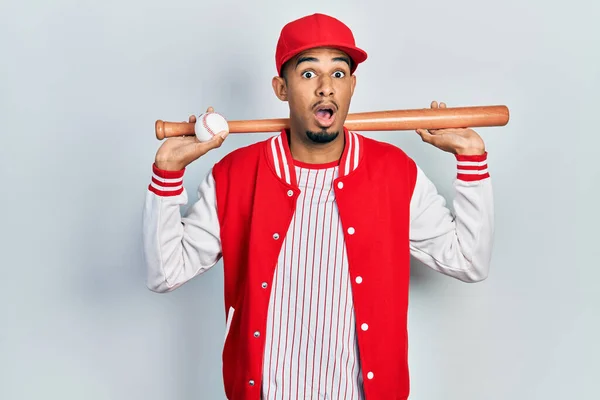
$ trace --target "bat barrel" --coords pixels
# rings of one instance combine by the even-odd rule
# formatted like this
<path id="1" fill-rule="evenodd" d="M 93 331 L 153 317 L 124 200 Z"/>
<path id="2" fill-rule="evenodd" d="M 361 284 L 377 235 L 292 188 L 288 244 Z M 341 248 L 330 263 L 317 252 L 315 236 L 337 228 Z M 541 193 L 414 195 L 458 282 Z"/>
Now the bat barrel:
<path id="1" fill-rule="evenodd" d="M 458 128 L 502 126 L 507 125 L 509 118 L 509 109 L 505 106 L 497 106 L 463 107 L 428 109 L 398 110 L 358 113 L 348 115 L 345 125 L 349 130 L 364 131 L 404 130 Z"/>

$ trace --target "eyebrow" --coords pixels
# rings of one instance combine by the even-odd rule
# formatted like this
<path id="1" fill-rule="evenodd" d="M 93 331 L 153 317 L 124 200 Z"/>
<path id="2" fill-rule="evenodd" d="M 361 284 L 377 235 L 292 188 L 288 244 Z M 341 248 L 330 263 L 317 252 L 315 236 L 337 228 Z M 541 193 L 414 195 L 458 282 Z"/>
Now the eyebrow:
<path id="1" fill-rule="evenodd" d="M 296 68 L 303 62 L 318 62 L 319 60 L 318 58 L 312 57 L 304 56 L 306 57 L 301 57 L 297 60 L 296 64 Z M 331 60 L 334 61 L 338 61 L 345 62 L 350 68 L 350 61 L 348 57 L 343 57 L 339 56 L 341 57 L 335 57 Z"/>

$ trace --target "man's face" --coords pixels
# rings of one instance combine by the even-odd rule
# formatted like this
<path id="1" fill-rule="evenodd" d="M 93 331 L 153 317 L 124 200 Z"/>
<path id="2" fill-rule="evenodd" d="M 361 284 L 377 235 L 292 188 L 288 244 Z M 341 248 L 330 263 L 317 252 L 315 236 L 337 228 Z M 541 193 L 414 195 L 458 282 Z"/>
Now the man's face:
<path id="1" fill-rule="evenodd" d="M 290 109 L 290 118 L 292 126 L 299 134 L 305 134 L 308 139 L 317 143 L 326 143 L 336 138 L 343 130 L 343 126 L 348 112 L 356 81 L 355 75 L 351 75 L 350 58 L 345 53 L 335 49 L 319 48 L 306 51 L 296 56 L 287 63 L 283 72 L 285 79 L 277 77 L 273 78 L 273 86 L 276 93 L 281 100 L 288 101 Z"/>

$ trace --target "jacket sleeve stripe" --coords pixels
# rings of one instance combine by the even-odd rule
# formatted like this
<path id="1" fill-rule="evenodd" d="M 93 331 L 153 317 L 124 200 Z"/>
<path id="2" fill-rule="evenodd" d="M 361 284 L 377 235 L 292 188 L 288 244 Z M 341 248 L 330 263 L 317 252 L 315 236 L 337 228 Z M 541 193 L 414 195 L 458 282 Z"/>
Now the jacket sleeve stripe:
<path id="1" fill-rule="evenodd" d="M 153 172 L 151 182 L 148 187 L 148 190 L 159 196 L 163 196 L 163 197 L 180 195 L 183 191 L 183 177 L 185 170 L 175 171 L 168 171 L 159 169 L 154 163 L 152 169 Z"/>
<path id="2" fill-rule="evenodd" d="M 167 195 L 175 195 L 180 194 L 183 190 L 183 185 L 181 184 L 177 186 L 171 187 L 160 186 L 158 185 L 154 182 L 152 182 L 149 186 L 149 190 L 150 190 L 157 194 L 162 196 Z"/>
<path id="3" fill-rule="evenodd" d="M 488 169 L 487 158 L 487 152 L 481 155 L 474 155 L 470 156 L 462 155 L 456 155 L 457 163 L 457 179 L 464 181 L 475 181 L 484 179 L 490 177 Z"/>
<path id="4" fill-rule="evenodd" d="M 468 168 L 476 169 L 487 165 L 487 161 L 459 161 L 458 160 L 457 165 L 461 167 Z"/>
<path id="5" fill-rule="evenodd" d="M 181 178 L 175 179 L 162 179 L 159 177 L 153 174 L 152 178 L 152 182 L 156 184 L 157 186 L 168 187 L 173 187 L 181 185 L 183 181 Z"/>
<path id="6" fill-rule="evenodd" d="M 152 171 L 154 175 L 161 179 L 169 180 L 170 179 L 182 179 L 184 175 L 185 171 L 185 168 L 181 170 L 174 171 L 162 170 L 157 167 L 155 163 L 152 166 Z"/>

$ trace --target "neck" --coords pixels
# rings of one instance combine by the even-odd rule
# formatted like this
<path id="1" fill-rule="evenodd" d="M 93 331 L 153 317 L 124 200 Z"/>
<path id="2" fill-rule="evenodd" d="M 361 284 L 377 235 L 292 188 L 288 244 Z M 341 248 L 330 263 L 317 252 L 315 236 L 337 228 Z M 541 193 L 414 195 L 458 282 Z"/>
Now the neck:
<path id="1" fill-rule="evenodd" d="M 314 143 L 307 137 L 304 131 L 298 131 L 291 129 L 288 135 L 290 150 L 293 159 L 308 164 L 325 164 L 340 160 L 344 150 L 345 142 L 345 136 L 343 128 L 337 137 L 332 141 L 328 143 Z"/>

